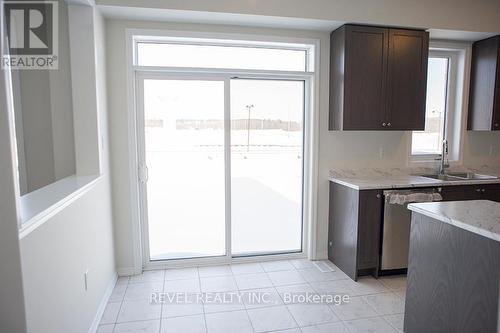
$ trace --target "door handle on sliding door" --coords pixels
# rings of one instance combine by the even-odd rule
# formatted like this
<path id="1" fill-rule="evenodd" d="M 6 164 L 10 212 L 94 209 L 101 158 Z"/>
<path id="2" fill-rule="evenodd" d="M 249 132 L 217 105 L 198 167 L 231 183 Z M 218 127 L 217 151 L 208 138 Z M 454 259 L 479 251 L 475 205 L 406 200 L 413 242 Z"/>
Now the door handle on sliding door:
<path id="1" fill-rule="evenodd" d="M 148 168 L 145 164 L 141 164 L 139 167 L 139 179 L 142 183 L 146 183 L 148 180 Z"/>

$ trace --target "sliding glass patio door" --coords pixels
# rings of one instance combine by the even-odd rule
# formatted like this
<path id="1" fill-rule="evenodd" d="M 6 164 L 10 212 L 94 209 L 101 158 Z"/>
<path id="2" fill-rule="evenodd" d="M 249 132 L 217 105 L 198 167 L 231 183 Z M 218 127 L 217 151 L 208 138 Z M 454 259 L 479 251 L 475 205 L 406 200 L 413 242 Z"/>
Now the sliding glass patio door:
<path id="1" fill-rule="evenodd" d="M 232 255 L 239 256 L 300 252 L 302 245 L 302 191 L 303 155 L 304 80 L 234 79 L 231 83 L 230 109 L 231 121 L 231 193 Z"/>
<path id="2" fill-rule="evenodd" d="M 303 125 L 306 81 L 290 79 L 236 79 L 225 76 L 207 78 L 203 75 L 175 76 L 164 73 L 138 75 L 138 160 L 142 171 L 141 194 L 145 254 L 150 261 L 220 257 L 230 261 L 230 257 L 302 252 L 303 145 Z"/>
<path id="3" fill-rule="evenodd" d="M 224 118 L 225 108 L 225 84 L 224 80 L 188 79 L 168 79 L 146 78 L 139 81 L 139 85 L 142 91 L 143 114 L 137 119 L 143 132 L 139 135 L 143 142 L 143 152 L 140 157 L 146 165 L 148 174 L 143 193 L 143 216 L 147 219 L 146 240 L 150 260 L 159 260 L 222 256 L 226 254 L 226 227 L 225 134 Z"/>

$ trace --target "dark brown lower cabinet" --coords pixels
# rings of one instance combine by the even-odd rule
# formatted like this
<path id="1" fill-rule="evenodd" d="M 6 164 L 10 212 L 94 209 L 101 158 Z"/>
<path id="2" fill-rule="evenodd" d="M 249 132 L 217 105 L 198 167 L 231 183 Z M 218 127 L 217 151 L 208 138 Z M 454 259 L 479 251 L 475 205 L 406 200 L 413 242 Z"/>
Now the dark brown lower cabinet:
<path id="1" fill-rule="evenodd" d="M 483 185 L 476 185 L 450 186 L 442 187 L 441 192 L 440 192 L 442 196 L 444 201 L 451 201 L 474 200 L 489 200 L 493 201 L 500 202 L 500 184 L 487 184 Z"/>
<path id="2" fill-rule="evenodd" d="M 352 279 L 356 281 L 360 270 L 378 270 L 380 239 L 380 229 L 382 218 L 383 204 L 382 191 L 376 190 L 359 191 L 330 181 L 329 229 L 328 258 Z"/>
<path id="3" fill-rule="evenodd" d="M 452 201 L 475 200 L 480 200 L 480 193 L 475 186 L 463 185 L 465 186 L 450 186 L 442 187 L 440 192 L 442 196 L 444 201 Z"/>
<path id="4" fill-rule="evenodd" d="M 383 218 L 383 203 L 382 192 L 377 190 L 359 191 L 359 203 L 358 207 L 359 211 L 358 228 L 358 244 L 357 248 L 358 252 L 357 257 L 358 269 L 378 269 L 379 261 L 380 238 L 381 222 Z"/>
<path id="5" fill-rule="evenodd" d="M 481 199 L 484 200 L 489 200 L 497 202 L 500 202 L 500 185 L 496 184 L 492 185 L 485 185 L 478 187 L 480 189 L 481 193 Z"/>
<path id="6" fill-rule="evenodd" d="M 499 326 L 498 320 L 499 312 L 500 246 L 500 242 L 476 234 L 417 213 L 413 213 L 411 226 L 409 260 L 405 306 L 404 333 L 468 333 L 473 332 L 496 333 Z"/>
<path id="7" fill-rule="evenodd" d="M 381 233 L 384 205 L 383 190 L 358 190 L 336 183 L 330 182 L 329 203 L 328 254 L 328 258 L 353 280 L 357 280 L 358 276 L 369 274 L 377 276 L 379 272 L 379 267 L 381 243 Z M 484 185 L 470 185 L 444 186 L 439 189 L 444 201 L 483 200 L 490 200 L 500 202 L 500 184 L 488 184 Z"/>

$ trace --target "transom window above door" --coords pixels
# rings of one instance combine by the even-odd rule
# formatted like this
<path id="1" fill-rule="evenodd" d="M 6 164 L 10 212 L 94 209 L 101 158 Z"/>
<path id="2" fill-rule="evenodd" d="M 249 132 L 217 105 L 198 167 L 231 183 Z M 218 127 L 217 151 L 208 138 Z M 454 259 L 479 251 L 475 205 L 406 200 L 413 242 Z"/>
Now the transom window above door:
<path id="1" fill-rule="evenodd" d="M 311 45 L 279 43 L 221 40 L 213 40 L 194 38 L 156 39 L 136 37 L 135 42 L 135 62 L 137 66 L 160 67 L 189 68 L 233 69 L 248 70 L 271 71 L 301 72 L 313 72 L 313 49 Z"/>

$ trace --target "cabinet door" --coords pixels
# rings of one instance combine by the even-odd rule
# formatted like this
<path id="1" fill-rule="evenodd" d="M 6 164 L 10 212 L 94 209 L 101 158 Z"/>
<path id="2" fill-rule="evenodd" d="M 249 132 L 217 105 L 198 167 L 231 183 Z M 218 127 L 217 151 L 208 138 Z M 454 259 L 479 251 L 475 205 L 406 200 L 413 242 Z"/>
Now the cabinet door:
<path id="1" fill-rule="evenodd" d="M 384 120 L 386 93 L 387 51 L 388 47 L 388 29 L 362 26 L 346 26 L 345 47 L 344 97 L 345 101 L 344 110 L 344 129 L 349 130 L 370 130 L 381 129 Z"/>
<path id="2" fill-rule="evenodd" d="M 380 243 L 380 237 L 383 206 L 383 199 L 381 191 L 375 190 L 370 190 L 366 191 L 360 191 L 359 196 L 359 209 L 358 232 L 358 256 L 357 260 L 358 264 L 358 269 L 370 268 L 374 268 L 378 267 Z"/>
<path id="3" fill-rule="evenodd" d="M 496 109 L 494 112 L 493 122 L 492 127 L 493 130 L 500 130 L 500 92 L 498 92 L 498 96 L 497 100 L 498 100 L 497 104 Z M 498 85 L 500 91 L 500 82 Z"/>
<path id="4" fill-rule="evenodd" d="M 357 255 L 358 214 L 359 200 L 359 196 L 358 191 L 349 187 L 330 182 L 329 201 L 329 216 L 328 239 L 328 258 L 352 279 L 356 279 L 357 275 L 356 259 Z"/>
<path id="5" fill-rule="evenodd" d="M 500 184 L 497 184 L 493 185 L 486 185 L 480 186 L 481 192 L 481 199 L 485 200 L 489 200 L 493 201 L 500 202 Z"/>
<path id="6" fill-rule="evenodd" d="M 499 86 L 496 81 L 500 74 L 500 69 L 498 65 L 500 44 L 499 43 L 500 37 L 493 37 L 475 42 L 472 49 L 471 76 L 468 121 L 468 130 L 479 130 L 483 131 L 488 130 L 495 129 L 495 120 L 500 116 L 500 112 L 494 112 L 500 108 L 500 97 Z"/>
<path id="7" fill-rule="evenodd" d="M 386 121 L 388 125 L 388 129 L 399 130 L 424 130 L 425 126 L 425 110 L 427 71 L 428 53 L 428 32 L 420 31 L 389 29 L 389 36 L 388 80 L 387 116 Z"/>
<path id="8" fill-rule="evenodd" d="M 477 200 L 481 198 L 480 188 L 473 186 L 449 186 L 447 187 L 443 187 L 440 193 L 441 193 L 444 201 L 454 201 L 473 200 Z"/>
<path id="9" fill-rule="evenodd" d="M 494 130 L 500 130 L 500 37 L 497 37 L 498 43 L 497 51 L 496 74 L 496 87 L 494 103 L 493 117 L 492 128 Z"/>

